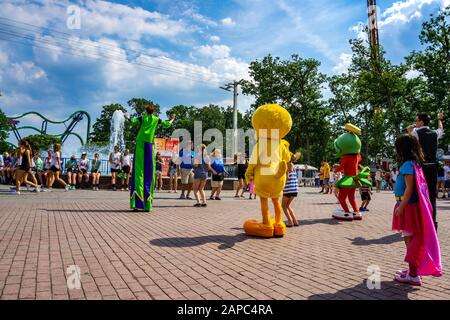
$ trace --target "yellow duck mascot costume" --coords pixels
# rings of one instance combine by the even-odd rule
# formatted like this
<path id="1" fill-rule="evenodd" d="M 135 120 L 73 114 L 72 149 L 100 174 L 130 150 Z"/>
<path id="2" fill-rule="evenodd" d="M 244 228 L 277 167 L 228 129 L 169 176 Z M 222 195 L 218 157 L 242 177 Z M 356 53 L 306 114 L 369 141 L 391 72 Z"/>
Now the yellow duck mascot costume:
<path id="1" fill-rule="evenodd" d="M 257 142 L 252 152 L 245 179 L 249 182 L 254 181 L 255 188 L 255 192 L 260 198 L 262 218 L 262 223 L 255 220 L 247 220 L 244 224 L 244 229 L 246 234 L 251 236 L 268 237 L 283 237 L 286 231 L 286 226 L 282 220 L 282 208 L 279 200 L 286 181 L 287 164 L 290 160 L 289 143 L 285 140 L 281 140 L 290 132 L 292 125 L 292 119 L 288 111 L 282 107 L 276 104 L 268 104 L 258 108 L 253 115 L 252 120 L 252 125 L 256 132 Z M 275 214 L 275 219 L 271 219 L 268 201 L 271 197 L 274 206 Z"/>

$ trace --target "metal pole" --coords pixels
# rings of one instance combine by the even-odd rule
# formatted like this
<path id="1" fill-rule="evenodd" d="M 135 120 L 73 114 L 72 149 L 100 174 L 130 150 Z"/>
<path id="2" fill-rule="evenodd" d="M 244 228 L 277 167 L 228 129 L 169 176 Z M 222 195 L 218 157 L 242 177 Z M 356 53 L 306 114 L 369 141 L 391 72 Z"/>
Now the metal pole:
<path id="1" fill-rule="evenodd" d="M 233 154 L 236 154 L 238 149 L 237 132 L 237 125 L 238 127 L 237 120 L 238 120 L 237 115 L 237 100 L 238 92 L 237 94 L 238 82 L 234 80 L 233 85 L 234 89 L 233 94 Z"/>

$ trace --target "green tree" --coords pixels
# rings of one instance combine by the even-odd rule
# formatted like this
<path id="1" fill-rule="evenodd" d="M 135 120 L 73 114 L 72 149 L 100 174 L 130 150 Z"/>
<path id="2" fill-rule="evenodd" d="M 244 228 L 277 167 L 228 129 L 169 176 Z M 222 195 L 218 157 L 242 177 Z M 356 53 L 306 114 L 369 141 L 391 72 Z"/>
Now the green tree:
<path id="1" fill-rule="evenodd" d="M 427 112 L 435 119 L 438 112 L 444 112 L 445 116 L 450 116 L 450 22 L 450 5 L 448 7 L 442 10 L 436 15 L 431 15 L 430 20 L 423 23 L 421 33 L 419 37 L 421 44 L 426 47 L 420 51 L 414 51 L 406 58 L 412 69 L 419 71 L 425 79 L 426 86 L 423 88 L 424 102 L 419 111 Z M 444 145 L 450 144 L 450 136 L 446 135 L 441 143 Z"/>
<path id="2" fill-rule="evenodd" d="M 7 118 L 5 113 L 0 109 L 0 141 L 5 141 L 9 136 L 9 135 L 8 131 L 10 130 L 10 126 L 8 118 Z"/>
<path id="3" fill-rule="evenodd" d="M 9 138 L 9 132 L 7 132 L 11 129 L 10 126 L 9 121 L 5 114 L 0 108 L 0 153 L 2 153 L 6 151 L 11 151 L 12 146 L 10 143 L 6 142 L 6 139 Z"/>
<path id="4" fill-rule="evenodd" d="M 61 143 L 61 139 L 58 137 L 53 136 L 44 134 L 38 134 L 34 135 L 30 135 L 23 139 L 28 141 L 32 147 L 33 150 L 38 151 L 44 151 L 50 149 L 48 148 L 53 148 L 53 145 L 57 143 Z"/>
<path id="5" fill-rule="evenodd" d="M 329 107 L 323 103 L 321 91 L 326 81 L 326 75 L 318 71 L 321 62 L 314 59 L 304 59 L 294 53 L 288 60 L 282 60 L 277 57 L 267 56 L 261 61 L 256 60 L 250 64 L 250 74 L 252 81 L 242 81 L 243 94 L 255 95 L 257 101 L 251 106 L 253 110 L 262 104 L 277 102 L 289 111 L 293 119 L 293 127 L 287 138 L 291 145 L 291 150 L 301 150 L 307 163 L 318 164 L 326 156 L 325 151 L 331 132 L 327 118 L 331 113 Z"/>
<path id="6" fill-rule="evenodd" d="M 354 107 L 352 120 L 363 129 L 362 141 L 363 145 L 363 158 L 369 162 L 384 157 L 394 158 L 393 142 L 411 120 L 411 106 L 406 102 L 414 100 L 414 88 L 419 84 L 415 81 L 406 79 L 406 74 L 409 70 L 406 65 L 395 65 L 385 58 L 385 53 L 382 47 L 372 49 L 367 41 L 360 39 L 354 39 L 349 41 L 353 50 L 352 62 L 345 77 L 349 80 L 350 90 L 353 96 L 352 100 Z M 336 87 L 335 99 L 339 100 L 344 94 L 342 88 Z M 342 124 L 345 120 L 337 118 L 337 122 Z M 378 51 L 375 55 L 372 50 Z"/>

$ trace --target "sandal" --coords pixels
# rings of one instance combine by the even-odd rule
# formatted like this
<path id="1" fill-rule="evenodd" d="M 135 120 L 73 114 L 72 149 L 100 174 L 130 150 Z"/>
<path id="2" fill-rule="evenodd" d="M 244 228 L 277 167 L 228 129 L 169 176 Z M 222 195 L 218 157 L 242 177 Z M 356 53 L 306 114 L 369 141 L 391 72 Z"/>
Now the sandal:
<path id="1" fill-rule="evenodd" d="M 200 207 L 203 205 L 201 203 L 198 203 L 194 204 L 194 207 Z"/>
<path id="2" fill-rule="evenodd" d="M 208 204 L 205 203 L 201 204 L 201 207 L 207 207 L 207 205 Z"/>

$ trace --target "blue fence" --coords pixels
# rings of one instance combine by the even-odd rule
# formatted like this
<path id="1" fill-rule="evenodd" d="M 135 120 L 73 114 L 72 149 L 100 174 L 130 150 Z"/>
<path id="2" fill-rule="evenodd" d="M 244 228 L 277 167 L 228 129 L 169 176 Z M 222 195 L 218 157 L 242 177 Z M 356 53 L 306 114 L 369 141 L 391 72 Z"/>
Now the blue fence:
<path id="1" fill-rule="evenodd" d="M 101 168 L 100 173 L 103 174 L 110 174 L 110 165 L 109 160 L 100 160 L 101 162 Z M 70 158 L 61 158 L 62 168 L 62 172 L 66 172 L 66 165 Z M 91 172 L 92 166 L 92 160 L 94 159 L 87 159 L 89 160 L 88 165 L 88 172 Z M 77 162 L 79 163 L 80 158 L 76 158 Z"/>

